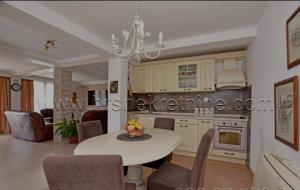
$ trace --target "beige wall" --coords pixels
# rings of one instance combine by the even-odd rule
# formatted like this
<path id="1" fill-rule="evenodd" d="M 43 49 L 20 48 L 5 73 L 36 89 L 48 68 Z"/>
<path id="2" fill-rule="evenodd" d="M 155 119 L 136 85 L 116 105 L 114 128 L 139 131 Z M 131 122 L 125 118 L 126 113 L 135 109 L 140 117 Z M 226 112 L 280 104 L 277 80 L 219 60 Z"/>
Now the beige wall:
<path id="1" fill-rule="evenodd" d="M 73 83 L 72 87 L 72 91 L 77 93 L 77 96 L 80 100 L 85 101 L 85 106 L 87 110 L 94 110 L 103 109 L 107 109 L 106 107 L 102 107 L 90 106 L 87 105 L 88 95 L 88 91 L 93 90 L 107 90 L 108 88 L 108 84 L 103 84 L 85 85 L 81 85 L 74 83 Z"/>

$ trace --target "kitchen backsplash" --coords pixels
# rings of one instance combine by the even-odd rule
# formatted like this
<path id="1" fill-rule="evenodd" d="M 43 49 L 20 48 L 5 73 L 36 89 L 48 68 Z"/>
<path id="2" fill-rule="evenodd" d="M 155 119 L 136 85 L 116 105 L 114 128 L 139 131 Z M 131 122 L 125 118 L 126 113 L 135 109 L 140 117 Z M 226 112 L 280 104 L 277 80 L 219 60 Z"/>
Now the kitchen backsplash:
<path id="1" fill-rule="evenodd" d="M 128 97 L 128 111 L 136 111 L 147 110 L 165 112 L 186 112 L 190 113 L 194 112 L 194 108 L 213 108 L 215 114 L 249 114 L 251 107 L 251 101 L 249 100 L 251 97 L 251 88 L 247 88 L 240 90 L 219 90 L 214 92 L 176 93 L 160 93 L 138 94 L 134 94 Z"/>

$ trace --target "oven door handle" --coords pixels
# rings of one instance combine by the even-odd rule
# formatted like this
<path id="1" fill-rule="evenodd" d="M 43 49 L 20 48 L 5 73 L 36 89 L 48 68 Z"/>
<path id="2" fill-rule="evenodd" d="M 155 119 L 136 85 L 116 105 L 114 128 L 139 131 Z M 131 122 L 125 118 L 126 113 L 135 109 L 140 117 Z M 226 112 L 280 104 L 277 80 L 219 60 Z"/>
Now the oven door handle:
<path id="1" fill-rule="evenodd" d="M 241 134 L 243 132 L 243 128 L 238 128 L 224 127 L 217 127 L 217 131 L 218 131 L 226 129 L 232 131 L 238 131 L 236 130 L 240 131 Z"/>

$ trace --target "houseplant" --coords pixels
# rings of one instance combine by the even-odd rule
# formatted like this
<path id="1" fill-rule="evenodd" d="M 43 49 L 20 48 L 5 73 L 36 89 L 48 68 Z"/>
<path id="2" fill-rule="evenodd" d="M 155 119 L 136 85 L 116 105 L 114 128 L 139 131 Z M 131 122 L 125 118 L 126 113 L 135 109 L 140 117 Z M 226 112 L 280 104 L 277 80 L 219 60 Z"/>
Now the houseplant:
<path id="1" fill-rule="evenodd" d="M 78 143 L 78 138 L 77 134 L 76 121 L 73 119 L 69 121 L 68 122 L 66 118 L 64 118 L 62 122 L 55 124 L 56 127 L 57 125 L 57 129 L 55 130 L 55 134 L 57 134 L 65 138 L 68 138 L 70 144 L 74 144 Z"/>

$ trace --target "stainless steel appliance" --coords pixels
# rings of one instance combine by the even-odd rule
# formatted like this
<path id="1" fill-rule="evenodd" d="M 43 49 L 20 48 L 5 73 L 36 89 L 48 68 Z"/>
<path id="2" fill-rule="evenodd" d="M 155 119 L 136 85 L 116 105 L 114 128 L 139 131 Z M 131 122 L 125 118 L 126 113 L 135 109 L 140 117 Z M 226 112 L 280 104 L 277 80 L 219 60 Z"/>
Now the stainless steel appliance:
<path id="1" fill-rule="evenodd" d="M 216 118 L 214 121 L 215 131 L 214 144 L 214 148 L 217 149 L 223 149 L 227 150 L 243 152 L 247 152 L 247 138 L 248 120 L 245 116 L 225 115 L 224 116 Z"/>

